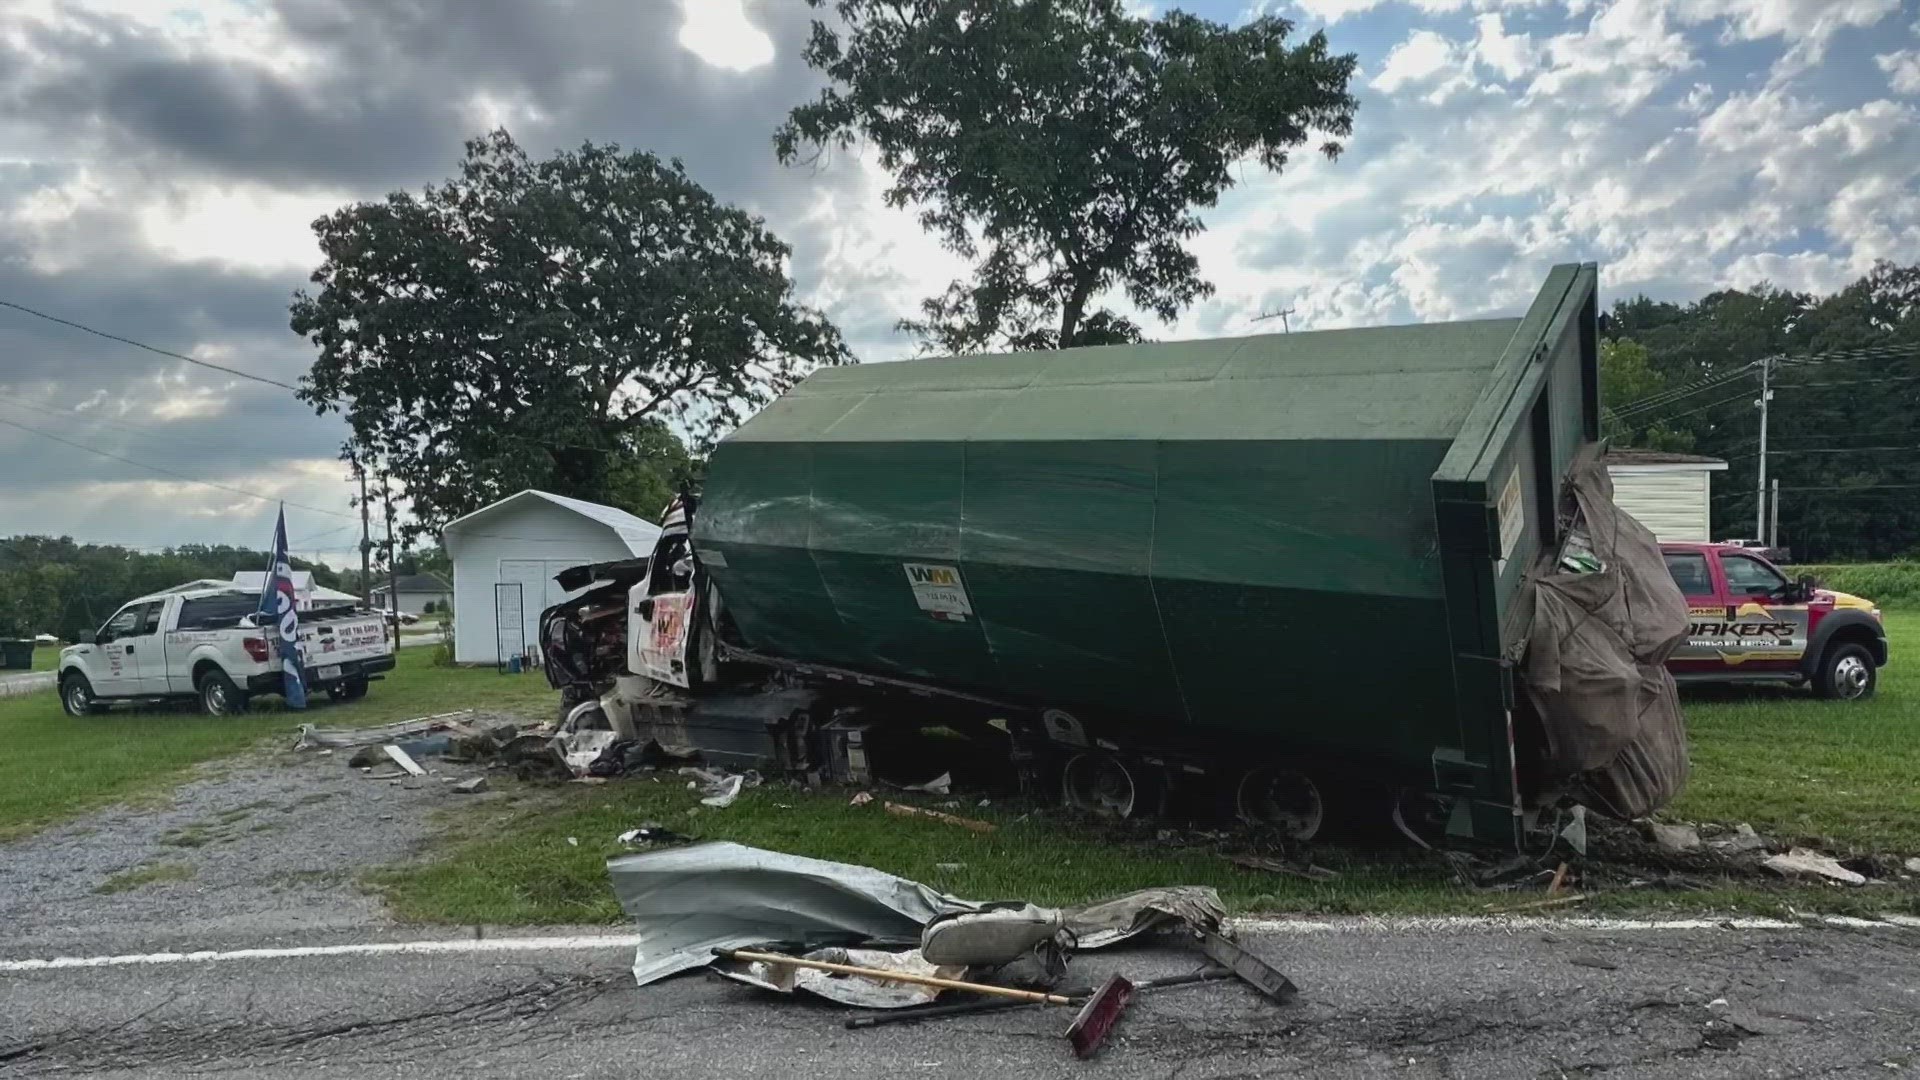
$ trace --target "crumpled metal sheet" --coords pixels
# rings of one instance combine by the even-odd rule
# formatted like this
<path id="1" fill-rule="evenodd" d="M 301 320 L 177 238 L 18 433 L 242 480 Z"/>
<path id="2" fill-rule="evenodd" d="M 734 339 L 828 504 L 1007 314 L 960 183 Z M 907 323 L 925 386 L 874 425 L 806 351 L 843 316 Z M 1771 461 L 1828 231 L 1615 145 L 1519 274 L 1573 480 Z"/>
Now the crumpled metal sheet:
<path id="1" fill-rule="evenodd" d="M 959 898 L 873 868 L 775 852 L 728 842 L 703 843 L 619 856 L 607 861 L 611 883 L 624 911 L 635 920 L 640 940 L 632 970 L 639 986 L 714 962 L 714 949 L 769 947 L 789 953 L 835 946 L 920 946 L 926 926 L 943 916 L 998 907 L 1019 907 L 1018 902 L 986 903 Z M 1069 930 L 1079 949 L 1104 948 L 1173 922 L 1217 930 L 1225 913 L 1216 890 L 1206 887 L 1178 886 L 1148 889 L 1059 912 L 1033 907 L 1031 917 Z M 1005 947 L 1022 954 L 1033 947 L 1023 934 Z M 972 963 L 986 965 L 996 958 L 975 952 Z"/>
<path id="2" fill-rule="evenodd" d="M 932 1003 L 942 991 L 937 987 L 888 982 L 763 962 L 718 960 L 714 965 L 716 972 L 729 979 L 781 993 L 802 991 L 846 1005 L 866 1008 L 893 1009 Z M 810 951 L 801 958 L 813 960 L 958 980 L 966 971 L 963 965 L 937 965 L 927 960 L 918 949 L 902 952 L 832 947 Z"/>
<path id="3" fill-rule="evenodd" d="M 921 938 L 921 952 L 932 962 L 961 966 L 999 966 L 1020 958 L 1056 936 L 1064 925 L 1064 915 L 1060 910 L 1022 903 L 1011 905 L 992 905 L 978 911 L 941 916 L 926 925 Z"/>
<path id="4" fill-rule="evenodd" d="M 1074 936 L 1076 950 L 1093 950 L 1107 947 L 1171 923 L 1182 923 L 1201 929 L 1217 931 L 1226 913 L 1216 889 L 1186 885 L 1144 889 L 1121 896 L 1068 909 L 1064 912 L 1066 930 Z"/>
<path id="5" fill-rule="evenodd" d="M 392 743 L 408 737 L 445 729 L 461 727 L 461 722 L 473 716 L 473 710 L 466 709 L 373 727 L 357 728 L 320 728 L 310 724 L 299 725 L 299 737 L 293 749 L 328 748 L 333 749 Z"/>
<path id="6" fill-rule="evenodd" d="M 632 970 L 639 985 L 712 963 L 714 948 L 745 948 L 782 942 L 791 948 L 885 944 L 917 947 L 924 925 L 941 914 L 978 909 L 980 905 L 874 869 L 769 851 L 728 842 L 709 842 L 615 857 L 607 863 L 612 886 L 624 910 L 636 921 L 640 940 Z"/>

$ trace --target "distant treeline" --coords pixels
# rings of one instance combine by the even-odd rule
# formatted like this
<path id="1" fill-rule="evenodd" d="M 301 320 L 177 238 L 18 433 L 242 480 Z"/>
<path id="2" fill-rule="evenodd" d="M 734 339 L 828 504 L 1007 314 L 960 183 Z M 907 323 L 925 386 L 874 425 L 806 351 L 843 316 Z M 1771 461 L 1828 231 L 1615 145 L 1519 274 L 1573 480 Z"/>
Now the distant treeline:
<path id="1" fill-rule="evenodd" d="M 228 580 L 235 572 L 266 570 L 267 552 L 227 546 L 184 545 L 157 552 L 145 552 L 116 546 L 78 543 L 67 537 L 15 536 L 0 538 L 0 638 L 25 637 L 49 632 L 69 641 L 83 631 L 95 629 L 126 600 L 200 578 Z M 293 567 L 312 571 L 316 585 L 339 589 L 342 577 L 331 567 L 294 558 Z"/>

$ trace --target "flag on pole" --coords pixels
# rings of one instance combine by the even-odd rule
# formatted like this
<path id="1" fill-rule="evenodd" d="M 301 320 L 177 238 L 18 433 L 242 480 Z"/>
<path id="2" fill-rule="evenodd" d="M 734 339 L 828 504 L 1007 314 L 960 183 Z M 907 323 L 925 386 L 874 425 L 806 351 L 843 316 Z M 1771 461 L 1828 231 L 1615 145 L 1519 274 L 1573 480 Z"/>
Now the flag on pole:
<path id="1" fill-rule="evenodd" d="M 288 706 L 297 710 L 307 707 L 301 656 L 298 639 L 298 619 L 293 578 L 288 553 L 283 504 L 280 510 L 274 536 L 271 557 L 258 607 L 259 620 L 274 626 L 277 632 L 277 654 L 280 660 L 283 680 L 283 696 Z"/>

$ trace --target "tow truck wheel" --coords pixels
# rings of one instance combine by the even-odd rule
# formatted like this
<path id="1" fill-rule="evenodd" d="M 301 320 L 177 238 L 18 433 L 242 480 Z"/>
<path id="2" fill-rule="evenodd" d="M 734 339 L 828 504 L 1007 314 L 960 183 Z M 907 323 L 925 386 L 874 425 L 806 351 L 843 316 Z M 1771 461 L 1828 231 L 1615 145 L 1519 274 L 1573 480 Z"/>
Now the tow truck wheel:
<path id="1" fill-rule="evenodd" d="M 1873 695 L 1877 682 L 1877 674 L 1871 654 L 1863 646 L 1856 644 L 1841 644 L 1829 649 L 1815 680 L 1816 693 L 1823 698 L 1843 700 L 1860 700 Z"/>
<path id="2" fill-rule="evenodd" d="M 1069 808 L 1112 819 L 1125 819 L 1146 808 L 1141 778 L 1122 760 L 1114 754 L 1096 750 L 1077 753 L 1067 761 L 1062 774 L 1063 800 Z"/>
<path id="3" fill-rule="evenodd" d="M 1272 828 L 1295 840 L 1311 840 L 1320 830 L 1325 820 L 1325 798 L 1318 784 L 1308 775 L 1300 770 L 1283 767 L 1260 767 L 1248 771 L 1241 779 L 1236 792 L 1236 809 L 1242 820 L 1254 825 Z"/>
<path id="4" fill-rule="evenodd" d="M 206 714 L 216 716 L 244 713 L 248 706 L 248 695 L 236 687 L 224 672 L 210 669 L 201 679 L 199 686 L 199 695 L 201 707 Z"/>
<path id="5" fill-rule="evenodd" d="M 95 699 L 90 684 L 86 678 L 76 672 L 68 675 L 62 682 L 60 688 L 63 711 L 70 716 L 79 717 L 104 712 L 106 707 Z"/>

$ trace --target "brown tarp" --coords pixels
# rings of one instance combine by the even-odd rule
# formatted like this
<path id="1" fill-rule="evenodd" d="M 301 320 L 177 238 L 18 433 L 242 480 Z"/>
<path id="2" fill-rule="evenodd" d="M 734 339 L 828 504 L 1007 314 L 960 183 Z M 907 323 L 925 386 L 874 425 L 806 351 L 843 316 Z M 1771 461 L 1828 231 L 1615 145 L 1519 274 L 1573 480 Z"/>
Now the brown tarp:
<path id="1" fill-rule="evenodd" d="M 1601 568 L 1587 573 L 1566 570 L 1554 552 L 1533 577 L 1533 621 L 1523 667 L 1523 683 L 1544 727 L 1548 776 L 1574 779 L 1574 796 L 1622 819 L 1642 817 L 1670 802 L 1683 789 L 1689 772 L 1684 720 L 1666 660 L 1686 638 L 1687 604 L 1668 574 L 1656 538 L 1642 525 L 1613 504 L 1611 479 L 1596 457 L 1590 454 L 1570 474 L 1570 488 L 1578 509 L 1575 528 L 1585 532 Z"/>

